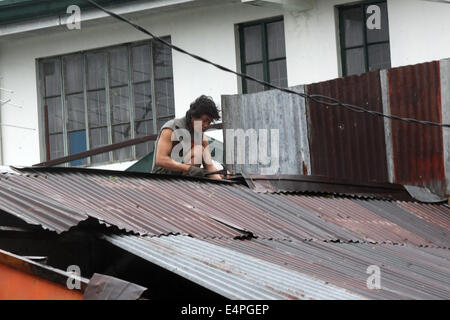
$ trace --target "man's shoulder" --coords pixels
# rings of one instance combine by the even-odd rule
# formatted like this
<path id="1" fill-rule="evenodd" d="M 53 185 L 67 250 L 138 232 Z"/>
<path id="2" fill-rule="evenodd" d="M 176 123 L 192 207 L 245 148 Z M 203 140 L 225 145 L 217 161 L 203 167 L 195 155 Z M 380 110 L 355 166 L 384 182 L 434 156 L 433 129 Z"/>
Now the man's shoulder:
<path id="1" fill-rule="evenodd" d="M 186 128 L 185 121 L 186 121 L 184 117 L 182 118 L 178 118 L 172 119 L 166 122 L 161 128 L 161 130 L 165 129 L 169 129 L 173 130 L 182 128 Z"/>

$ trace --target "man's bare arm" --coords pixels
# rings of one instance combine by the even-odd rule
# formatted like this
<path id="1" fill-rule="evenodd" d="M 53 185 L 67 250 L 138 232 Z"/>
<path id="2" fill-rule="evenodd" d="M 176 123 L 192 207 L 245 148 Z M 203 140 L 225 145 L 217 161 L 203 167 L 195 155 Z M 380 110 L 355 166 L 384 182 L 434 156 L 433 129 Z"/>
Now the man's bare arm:
<path id="1" fill-rule="evenodd" d="M 170 156 L 172 149 L 172 139 L 171 139 L 173 131 L 167 128 L 162 130 L 158 143 L 156 152 L 155 165 L 159 166 L 168 170 L 184 172 L 188 172 L 190 165 L 186 164 L 179 163 L 173 160 Z"/>

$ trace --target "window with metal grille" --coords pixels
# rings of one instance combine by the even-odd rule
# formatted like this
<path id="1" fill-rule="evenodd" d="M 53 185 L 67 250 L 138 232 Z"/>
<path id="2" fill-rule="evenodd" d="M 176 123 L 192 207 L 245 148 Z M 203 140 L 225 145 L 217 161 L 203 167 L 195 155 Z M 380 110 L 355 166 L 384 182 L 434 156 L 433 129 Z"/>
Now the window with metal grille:
<path id="1" fill-rule="evenodd" d="M 244 23 L 238 26 L 239 31 L 240 45 L 241 70 L 242 72 L 275 85 L 285 87 L 287 86 L 287 74 L 285 45 L 284 24 L 283 17 L 277 17 L 260 21 Z M 261 91 L 269 89 L 253 81 L 242 80 L 242 87 L 243 93 L 249 93 Z"/>
<path id="2" fill-rule="evenodd" d="M 49 160 L 77 153 L 130 139 L 157 133 L 163 124 L 174 117 L 174 99 L 171 49 L 152 41 L 146 41 L 39 60 L 41 105 L 48 110 L 43 112 L 44 127 L 48 127 L 43 138 Z M 71 166 L 118 162 L 140 158 L 153 151 L 154 142 L 148 142 L 70 162 Z M 170 37 L 165 39 L 170 42 Z"/>
<path id="3" fill-rule="evenodd" d="M 352 75 L 391 67 L 388 18 L 387 5 L 386 1 L 365 1 L 365 2 L 353 5 L 346 5 L 338 7 L 339 15 L 342 68 L 344 76 Z M 375 19 L 380 19 L 378 28 L 373 28 L 368 26 L 368 19 L 370 19 L 369 23 Z M 371 10 L 368 14 L 367 9 L 374 4 L 379 7 L 379 15 Z"/>

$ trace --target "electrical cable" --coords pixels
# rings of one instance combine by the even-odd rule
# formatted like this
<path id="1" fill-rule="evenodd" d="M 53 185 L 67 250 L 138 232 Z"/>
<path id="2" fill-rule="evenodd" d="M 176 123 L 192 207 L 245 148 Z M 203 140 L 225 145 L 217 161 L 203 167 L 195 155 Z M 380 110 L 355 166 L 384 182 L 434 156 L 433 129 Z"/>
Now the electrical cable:
<path id="1" fill-rule="evenodd" d="M 322 105 L 344 108 L 354 112 L 365 113 L 376 116 L 387 118 L 392 120 L 396 120 L 423 125 L 438 126 L 436 127 L 450 128 L 450 124 L 447 124 L 430 121 L 402 117 L 383 113 L 378 111 L 370 110 L 360 106 L 343 103 L 335 98 L 322 95 L 301 93 L 287 88 L 280 87 L 240 72 L 235 71 L 197 55 L 189 52 L 177 46 L 170 43 L 159 37 L 142 27 L 122 16 L 102 7 L 92 0 L 85 0 L 93 6 L 109 15 L 130 25 L 136 29 L 148 35 L 157 41 L 174 50 L 187 55 L 199 61 L 206 63 L 226 72 L 231 73 L 245 79 L 253 81 L 270 88 L 278 90 L 283 92 L 300 96 L 305 99 L 308 99 Z"/>

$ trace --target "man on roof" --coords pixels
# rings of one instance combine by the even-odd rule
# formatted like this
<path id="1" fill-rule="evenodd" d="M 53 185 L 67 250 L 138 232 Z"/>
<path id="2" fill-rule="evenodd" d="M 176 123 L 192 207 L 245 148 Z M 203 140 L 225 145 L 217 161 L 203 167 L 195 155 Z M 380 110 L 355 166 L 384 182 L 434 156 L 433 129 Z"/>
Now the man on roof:
<path id="1" fill-rule="evenodd" d="M 164 174 L 186 175 L 198 177 L 205 177 L 222 180 L 223 176 L 219 174 L 213 174 L 207 175 L 207 173 L 219 171 L 212 162 L 208 141 L 204 134 L 213 121 L 220 119 L 219 112 L 216 105 L 210 97 L 203 95 L 190 104 L 190 108 L 186 113 L 185 117 L 173 119 L 165 123 L 161 129 L 156 144 L 156 156 L 155 154 L 153 173 Z"/>

